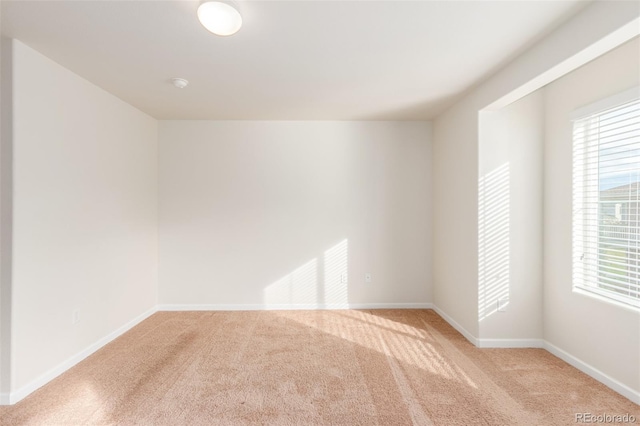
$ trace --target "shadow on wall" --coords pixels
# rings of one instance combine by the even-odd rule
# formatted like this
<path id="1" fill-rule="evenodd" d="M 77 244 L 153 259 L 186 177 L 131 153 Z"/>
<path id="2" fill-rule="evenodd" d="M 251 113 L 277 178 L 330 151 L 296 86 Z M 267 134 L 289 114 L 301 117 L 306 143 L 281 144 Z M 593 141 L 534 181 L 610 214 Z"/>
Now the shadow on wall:
<path id="1" fill-rule="evenodd" d="M 509 210 L 510 192 L 509 182 L 510 176 L 508 162 L 479 178 L 479 320 L 481 321 L 509 304 L 509 251 L 510 245 L 509 230 L 510 214 Z"/>
<path id="2" fill-rule="evenodd" d="M 348 307 L 348 240 L 346 238 L 324 252 L 323 256 L 312 259 L 270 285 L 263 290 L 263 298 L 267 309 L 289 308 L 296 307 L 306 309 L 325 307 L 335 309 Z"/>

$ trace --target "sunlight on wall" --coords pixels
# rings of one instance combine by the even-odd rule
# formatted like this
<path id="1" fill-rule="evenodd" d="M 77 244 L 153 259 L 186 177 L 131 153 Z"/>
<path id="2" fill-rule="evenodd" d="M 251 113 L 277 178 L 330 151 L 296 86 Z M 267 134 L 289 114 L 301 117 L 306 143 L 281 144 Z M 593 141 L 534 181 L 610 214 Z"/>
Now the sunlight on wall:
<path id="1" fill-rule="evenodd" d="M 264 301 L 268 308 L 275 308 L 279 305 L 293 305 L 316 306 L 318 302 L 317 297 L 318 271 L 317 259 L 313 259 L 293 271 L 275 282 L 264 289 Z"/>
<path id="2" fill-rule="evenodd" d="M 309 261 L 265 288 L 263 292 L 264 302 L 267 309 L 284 309 L 299 308 L 303 309 L 326 308 L 338 309 L 343 308 L 348 308 L 348 240 L 345 239 L 324 252 L 322 257 L 313 259 Z"/>
<path id="3" fill-rule="evenodd" d="M 346 239 L 324 252 L 324 303 L 334 308 L 348 308 L 348 240 Z"/>
<path id="4" fill-rule="evenodd" d="M 498 304 L 506 308 L 509 298 L 509 251 L 510 247 L 509 230 L 510 223 L 509 203 L 510 199 L 509 188 L 509 165 L 507 162 L 479 179 L 479 321 L 498 311 Z"/>

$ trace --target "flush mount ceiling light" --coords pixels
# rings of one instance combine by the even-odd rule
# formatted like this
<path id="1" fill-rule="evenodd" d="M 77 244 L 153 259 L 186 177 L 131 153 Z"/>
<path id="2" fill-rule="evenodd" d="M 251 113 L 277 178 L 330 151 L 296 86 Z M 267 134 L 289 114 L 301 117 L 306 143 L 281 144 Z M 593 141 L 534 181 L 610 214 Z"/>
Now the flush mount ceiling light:
<path id="1" fill-rule="evenodd" d="M 171 81 L 173 85 L 177 88 L 181 89 L 185 88 L 188 84 L 189 83 L 188 80 L 181 78 L 172 78 Z"/>
<path id="2" fill-rule="evenodd" d="M 238 9 L 233 2 L 221 0 L 208 0 L 201 3 L 197 11 L 198 18 L 202 25 L 209 31 L 217 35 L 224 36 L 228 36 L 236 33 L 241 28 L 242 22 L 242 18 Z"/>

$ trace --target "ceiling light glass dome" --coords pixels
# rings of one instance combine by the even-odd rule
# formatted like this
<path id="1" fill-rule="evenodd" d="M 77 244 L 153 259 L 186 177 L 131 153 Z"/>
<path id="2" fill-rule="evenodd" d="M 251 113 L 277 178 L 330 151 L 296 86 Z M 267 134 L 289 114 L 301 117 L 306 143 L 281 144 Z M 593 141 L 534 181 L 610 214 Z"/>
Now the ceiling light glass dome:
<path id="1" fill-rule="evenodd" d="M 215 1 L 206 1 L 200 4 L 197 11 L 198 18 L 202 25 L 209 31 L 217 35 L 224 36 L 228 36 L 236 33 L 242 27 L 242 18 L 238 9 L 231 2 Z"/>

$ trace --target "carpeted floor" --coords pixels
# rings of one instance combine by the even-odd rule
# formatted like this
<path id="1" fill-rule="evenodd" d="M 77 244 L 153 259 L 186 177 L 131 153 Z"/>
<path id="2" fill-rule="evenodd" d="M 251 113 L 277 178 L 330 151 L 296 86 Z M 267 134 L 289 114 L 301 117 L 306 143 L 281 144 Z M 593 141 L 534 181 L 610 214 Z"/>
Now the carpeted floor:
<path id="1" fill-rule="evenodd" d="M 385 310 L 347 311 L 159 312 L 14 406 L 0 408 L 0 424 L 5 425 L 345 425 L 575 425 L 576 413 L 634 414 L 640 423 L 640 407 L 541 349 L 476 349 L 434 312 L 427 310 Z"/>

